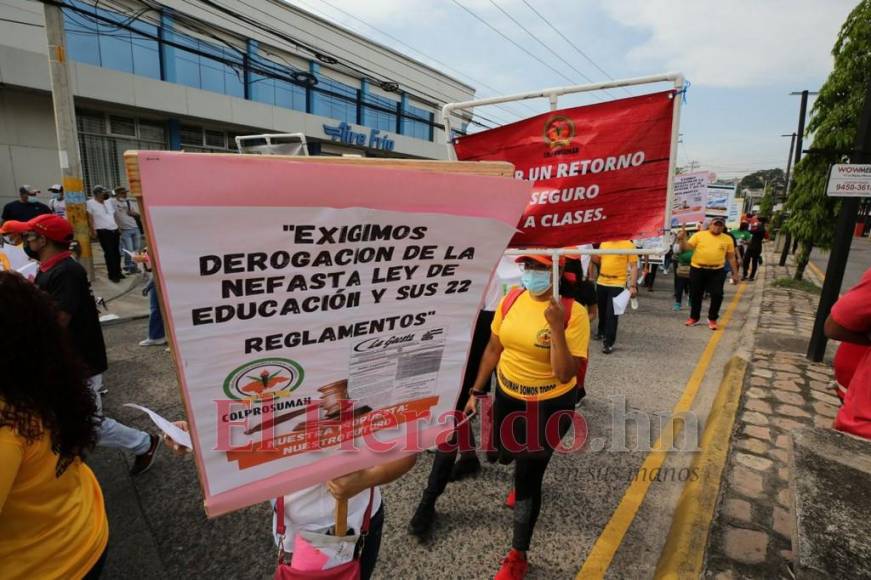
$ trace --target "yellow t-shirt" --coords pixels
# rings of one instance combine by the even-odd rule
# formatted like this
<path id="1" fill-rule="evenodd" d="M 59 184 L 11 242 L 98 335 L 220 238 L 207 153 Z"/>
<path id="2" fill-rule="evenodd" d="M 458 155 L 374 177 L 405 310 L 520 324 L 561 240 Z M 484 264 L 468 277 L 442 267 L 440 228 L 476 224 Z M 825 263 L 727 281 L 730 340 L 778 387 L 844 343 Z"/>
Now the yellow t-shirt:
<path id="1" fill-rule="evenodd" d="M 696 233 L 688 240 L 687 245 L 694 250 L 691 262 L 691 266 L 701 268 L 719 268 L 724 267 L 726 259 L 726 254 L 735 252 L 734 243 L 731 237 L 724 233 L 717 235 L 712 234 L 709 230 L 705 230 Z"/>
<path id="2" fill-rule="evenodd" d="M 19 579 L 55 579 L 82 578 L 96 563 L 108 543 L 108 524 L 101 489 L 92 471 L 79 460 L 74 460 L 59 477 L 54 476 L 58 455 L 52 451 L 49 434 L 45 432 L 31 444 L 9 427 L 1 427 L 0 432 L 0 539 L 0 575 L 4 580 Z"/>
<path id="3" fill-rule="evenodd" d="M 503 298 L 497 307 L 490 331 L 498 336 L 503 347 L 497 369 L 498 383 L 503 392 L 513 397 L 524 400 L 545 400 L 563 395 L 576 385 L 575 376 L 568 383 L 560 383 L 552 370 L 550 358 L 550 330 L 544 314 L 549 302 L 534 300 L 528 292 L 524 292 L 516 299 L 503 321 L 502 306 Z M 590 331 L 587 310 L 581 305 L 573 301 L 571 316 L 566 333 L 566 340 L 571 356 L 587 358 Z"/>
<path id="4" fill-rule="evenodd" d="M 597 280 L 598 285 L 622 287 L 626 286 L 628 265 L 637 263 L 638 259 L 636 255 L 602 255 L 599 270 L 599 274 Z M 635 249 L 635 245 L 630 240 L 616 241 L 604 242 L 600 244 L 600 249 Z"/>

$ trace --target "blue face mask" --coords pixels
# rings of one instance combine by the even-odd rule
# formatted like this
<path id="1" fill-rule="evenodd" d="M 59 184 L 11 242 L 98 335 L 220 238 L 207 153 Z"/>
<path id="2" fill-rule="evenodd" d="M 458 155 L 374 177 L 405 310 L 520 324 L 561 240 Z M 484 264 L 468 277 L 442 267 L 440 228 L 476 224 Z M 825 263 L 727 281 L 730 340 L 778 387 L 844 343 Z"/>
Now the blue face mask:
<path id="1" fill-rule="evenodd" d="M 548 270 L 525 270 L 522 274 L 521 280 L 524 287 L 531 293 L 535 295 L 540 295 L 547 291 L 551 286 L 551 272 Z"/>

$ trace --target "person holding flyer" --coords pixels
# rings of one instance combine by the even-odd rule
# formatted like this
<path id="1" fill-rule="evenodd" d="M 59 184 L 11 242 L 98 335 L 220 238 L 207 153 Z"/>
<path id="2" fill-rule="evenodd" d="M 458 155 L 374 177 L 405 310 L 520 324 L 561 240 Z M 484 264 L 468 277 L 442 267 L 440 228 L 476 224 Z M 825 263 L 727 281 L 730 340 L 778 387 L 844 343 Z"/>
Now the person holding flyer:
<path id="1" fill-rule="evenodd" d="M 603 341 L 603 354 L 612 354 L 617 336 L 619 316 L 614 309 L 613 299 L 622 293 L 627 287 L 627 267 L 629 271 L 628 284 L 630 295 L 633 299 L 637 295 L 638 265 L 638 258 L 634 255 L 622 254 L 620 255 L 609 255 L 593 256 L 592 261 L 598 265 L 599 273 L 597 280 L 598 308 L 598 331 L 595 338 Z M 633 250 L 637 248 L 630 240 L 603 242 L 600 246 L 600 250 L 618 249 L 623 250 Z"/>
<path id="2" fill-rule="evenodd" d="M 507 503 L 514 508 L 512 546 L 495 578 L 499 580 L 524 578 L 528 568 L 527 555 L 542 502 L 542 481 L 550 459 L 572 422 L 577 395 L 577 374 L 585 364 L 589 339 L 589 319 L 584 308 L 570 297 L 554 298 L 552 288 L 552 259 L 547 256 L 520 256 L 524 290 L 506 295 L 496 309 L 489 341 L 479 366 L 478 374 L 465 409 L 467 415 L 478 411 L 478 399 L 485 396 L 485 388 L 494 369 L 498 375 L 493 412 L 495 429 L 500 433 L 504 420 L 511 430 L 501 434 L 498 441 L 501 462 L 515 461 L 514 486 Z"/>

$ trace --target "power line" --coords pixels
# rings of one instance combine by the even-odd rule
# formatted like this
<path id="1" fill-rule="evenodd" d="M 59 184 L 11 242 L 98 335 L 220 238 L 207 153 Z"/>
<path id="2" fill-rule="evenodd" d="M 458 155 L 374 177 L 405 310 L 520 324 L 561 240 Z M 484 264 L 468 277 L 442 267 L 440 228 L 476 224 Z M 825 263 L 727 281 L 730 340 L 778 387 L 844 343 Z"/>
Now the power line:
<path id="1" fill-rule="evenodd" d="M 491 4 L 520 28 L 530 37 L 569 67 L 583 79 L 591 83 L 595 82 L 591 78 L 579 70 L 546 44 L 533 34 L 520 22 L 511 15 L 508 11 L 503 8 L 493 0 L 489 0 Z M 609 95 L 613 97 L 613 94 L 606 90 L 605 92 Z"/>
<path id="2" fill-rule="evenodd" d="M 456 5 L 497 34 L 523 52 L 532 58 L 548 68 L 571 84 L 576 84 L 575 81 L 568 77 L 563 73 L 522 46 L 505 34 L 496 28 L 487 21 L 471 10 L 462 4 L 457 0 L 450 0 Z"/>
<path id="3" fill-rule="evenodd" d="M 526 0 L 521 0 L 525 5 L 541 19 L 555 32 L 600 72 L 610 80 L 616 80 L 601 67 L 590 57 L 567 37 L 558 29 Z M 633 96 L 633 94 L 625 87 L 621 87 L 628 95 Z"/>
<path id="4" fill-rule="evenodd" d="M 263 25 L 247 16 L 239 15 L 227 7 L 210 0 L 198 0 L 201 2 L 244 21 L 252 24 L 260 29 L 289 42 L 298 48 L 302 48 L 314 54 L 320 61 L 324 55 L 334 61 L 330 64 L 339 64 L 355 72 L 365 79 L 372 81 L 381 86 L 392 84 L 398 84 L 389 79 L 385 81 L 374 76 L 380 74 L 358 63 L 354 63 L 359 69 L 353 67 L 331 55 L 327 54 L 319 49 L 309 46 L 286 34 L 271 27 Z M 280 18 L 242 0 L 236 1 L 249 8 L 298 30 L 305 32 L 302 28 L 287 20 Z M 432 100 L 430 104 L 438 105 L 447 102 L 444 97 L 451 98 L 445 93 L 441 93 L 443 97 L 438 97 L 422 91 L 417 92 Z M 269 0 L 276 5 L 286 10 L 287 5 L 277 0 Z M 320 40 L 326 44 L 341 50 L 343 47 L 322 39 Z M 440 92 L 438 88 L 418 83 L 436 92 Z M 496 125 L 500 124 L 479 115 L 483 119 Z M 360 57 L 364 61 L 379 66 L 373 61 Z M 415 83 L 413 79 L 400 75 L 400 77 Z M 426 102 L 425 98 L 419 100 Z M 410 93 L 417 98 L 415 94 Z"/>
<path id="5" fill-rule="evenodd" d="M 5 18 L 0 18 L 0 21 L 18 24 L 35 27 L 45 28 L 43 24 L 35 23 L 28 22 Z"/>
<path id="6" fill-rule="evenodd" d="M 363 24 L 373 30 L 391 39 L 400 45 L 423 56 L 442 67 L 470 80 L 470 81 L 483 87 L 491 91 L 497 95 L 505 92 L 494 88 L 480 80 L 470 76 L 424 52 L 409 45 L 393 35 L 367 22 L 332 3 L 327 0 L 319 0 L 320 2 L 329 6 L 335 10 Z M 499 108 L 518 117 L 523 117 L 523 113 L 519 113 L 510 109 L 504 105 L 495 105 Z M 517 105 L 523 106 L 535 114 L 540 113 L 525 103 L 521 102 Z M 297 3 L 306 4 L 300 0 L 297 0 Z"/>

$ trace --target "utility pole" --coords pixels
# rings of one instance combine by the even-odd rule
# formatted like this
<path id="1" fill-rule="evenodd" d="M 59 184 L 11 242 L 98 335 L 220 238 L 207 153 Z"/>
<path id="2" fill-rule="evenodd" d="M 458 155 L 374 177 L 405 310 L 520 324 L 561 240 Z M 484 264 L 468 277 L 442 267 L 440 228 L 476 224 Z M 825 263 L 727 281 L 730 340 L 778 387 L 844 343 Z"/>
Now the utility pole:
<path id="1" fill-rule="evenodd" d="M 791 142 L 787 165 L 786 168 L 785 179 L 786 185 L 785 183 L 784 201 L 788 197 L 790 189 L 790 182 L 791 172 L 793 153 L 795 145 L 797 135 L 795 132 L 791 134 L 782 134 L 781 137 L 791 137 Z"/>
<path id="2" fill-rule="evenodd" d="M 807 357 L 816 363 L 822 361 L 825 354 L 827 339 L 824 333 L 824 325 L 833 305 L 838 299 L 847 263 L 859 207 L 860 197 L 846 197 L 841 200 L 841 208 L 835 231 L 835 235 L 827 266 L 813 330 L 807 352 Z M 854 152 L 850 159 L 850 163 L 871 163 L 871 81 L 866 90 L 862 115 L 858 128 Z"/>
<path id="3" fill-rule="evenodd" d="M 94 272 L 90 238 L 90 231 L 86 209 L 86 200 L 79 151 L 73 94 L 69 80 L 69 68 L 65 47 L 65 36 L 62 10 L 58 5 L 43 3 L 51 80 L 52 96 L 66 211 L 66 218 L 72 225 L 74 232 L 74 239 L 78 242 L 80 250 L 80 261 L 87 271 L 89 279 L 93 280 Z"/>
<path id="4" fill-rule="evenodd" d="M 792 95 L 801 95 L 800 110 L 795 149 L 794 165 L 797 166 L 801 158 L 803 143 L 803 137 L 805 129 L 805 125 L 808 97 L 811 94 L 815 95 L 819 93 L 811 92 L 807 90 L 789 93 Z M 789 248 L 792 242 L 790 233 L 784 232 L 784 243 L 779 262 L 779 266 L 784 266 L 789 252 Z"/>

